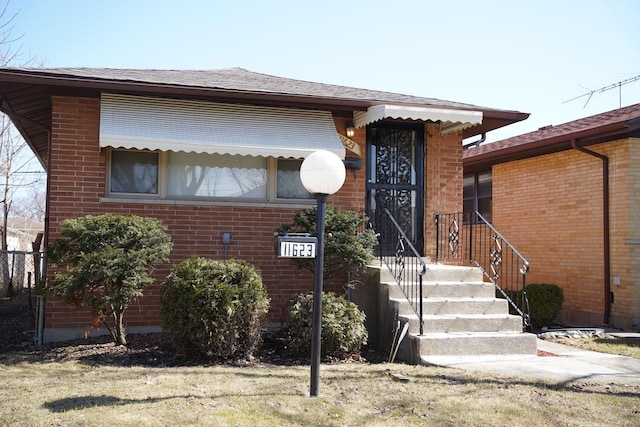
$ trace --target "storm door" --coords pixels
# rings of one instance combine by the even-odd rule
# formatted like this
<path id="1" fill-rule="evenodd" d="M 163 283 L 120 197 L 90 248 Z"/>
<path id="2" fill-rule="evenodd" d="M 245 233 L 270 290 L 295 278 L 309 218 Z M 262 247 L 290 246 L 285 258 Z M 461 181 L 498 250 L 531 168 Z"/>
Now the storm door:
<path id="1" fill-rule="evenodd" d="M 388 256 L 395 246 L 398 234 L 390 230 L 390 224 L 385 215 L 384 208 L 388 209 L 419 253 L 423 255 L 424 147 L 424 126 L 405 126 L 396 124 L 391 126 L 387 125 L 370 125 L 367 129 L 367 213 L 376 232 L 380 234 L 380 250 Z"/>

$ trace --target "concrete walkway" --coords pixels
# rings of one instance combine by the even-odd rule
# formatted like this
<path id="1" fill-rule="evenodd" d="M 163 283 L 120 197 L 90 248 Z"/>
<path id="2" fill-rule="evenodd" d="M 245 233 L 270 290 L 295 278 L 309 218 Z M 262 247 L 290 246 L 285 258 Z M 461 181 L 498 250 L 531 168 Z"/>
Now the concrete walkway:
<path id="1" fill-rule="evenodd" d="M 585 350 L 540 339 L 537 339 L 538 355 L 482 356 L 431 356 L 422 358 L 423 364 L 494 373 L 525 378 L 548 380 L 565 383 L 596 382 L 635 385 L 640 385 L 640 359 L 601 353 Z M 631 333 L 639 337 L 640 333 Z"/>

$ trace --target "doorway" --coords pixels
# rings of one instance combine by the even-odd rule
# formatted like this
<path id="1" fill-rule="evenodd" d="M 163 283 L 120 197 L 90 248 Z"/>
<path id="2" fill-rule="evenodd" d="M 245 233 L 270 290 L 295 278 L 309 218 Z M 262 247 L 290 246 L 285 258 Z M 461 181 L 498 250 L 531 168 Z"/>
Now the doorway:
<path id="1" fill-rule="evenodd" d="M 367 126 L 367 182 L 366 186 L 367 196 L 366 205 L 367 213 L 376 232 L 380 232 L 386 219 L 385 208 L 388 209 L 407 237 L 422 256 L 424 251 L 423 237 L 424 195 L 424 125 L 376 124 Z M 380 233 L 380 249 L 393 247 L 396 237 L 395 233 Z"/>

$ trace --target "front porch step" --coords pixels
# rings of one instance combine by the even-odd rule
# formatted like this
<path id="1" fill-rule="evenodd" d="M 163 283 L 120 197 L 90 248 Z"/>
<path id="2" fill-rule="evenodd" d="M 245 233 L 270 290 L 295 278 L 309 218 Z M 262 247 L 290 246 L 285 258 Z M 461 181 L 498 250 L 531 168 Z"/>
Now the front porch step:
<path id="1" fill-rule="evenodd" d="M 517 333 L 522 332 L 522 318 L 517 316 L 500 313 L 501 314 L 461 314 L 439 315 L 424 315 L 423 333 L 453 333 L 476 332 Z M 414 315 L 400 316 L 401 322 L 410 322 L 409 332 L 419 334 L 419 321 L 418 316 Z"/>
<path id="2" fill-rule="evenodd" d="M 488 315 L 493 314 L 509 314 L 508 301 L 504 299 L 494 298 L 422 298 L 423 315 L 429 315 L 484 314 Z M 402 306 L 406 299 L 397 299 L 393 298 L 389 301 L 398 307 L 398 314 L 408 314 L 413 312 L 413 309 L 407 304 L 406 308 Z"/>
<path id="3" fill-rule="evenodd" d="M 510 314 L 508 300 L 497 298 L 494 284 L 484 281 L 484 275 L 479 268 L 428 264 L 422 279 L 423 334 L 420 335 L 418 315 L 413 310 L 411 302 L 393 278 L 386 266 L 374 267 L 369 271 L 372 285 L 368 293 L 365 288 L 355 291 L 362 307 L 368 307 L 367 316 L 370 328 L 378 333 L 370 333 L 373 344 L 382 349 L 389 350 L 395 348 L 394 338 L 399 332 L 403 323 L 409 323 L 409 330 L 397 349 L 397 359 L 416 364 L 424 363 L 425 358 L 441 356 L 536 355 L 536 335 L 523 332 L 522 317 Z M 403 284 L 409 298 L 415 298 L 418 283 Z M 417 266 L 417 261 L 405 263 L 403 273 Z M 402 274 L 406 278 L 417 278 L 414 274 Z"/>
<path id="4" fill-rule="evenodd" d="M 427 268 L 423 276 L 423 282 L 462 282 L 466 283 L 477 282 L 481 282 L 485 279 L 482 272 L 479 268 L 466 266 L 453 266 L 437 264 L 427 264 Z M 380 268 L 380 276 L 381 282 L 391 281 L 395 281 L 392 272 L 400 267 L 392 265 L 389 268 L 383 264 Z M 404 267 L 401 268 L 406 272 L 412 269 L 414 277 L 418 275 L 414 272 L 418 272 L 420 265 L 415 259 L 407 258 L 406 257 Z"/>
<path id="5" fill-rule="evenodd" d="M 485 332 L 461 332 L 459 333 L 429 333 L 422 335 L 411 335 L 411 341 L 417 341 L 419 351 L 418 358 L 422 359 L 429 356 L 444 356 L 493 355 L 522 354 L 535 355 L 537 348 L 536 335 L 528 333 L 507 333 Z"/>
<path id="6" fill-rule="evenodd" d="M 457 282 L 437 281 L 423 282 L 422 288 L 423 290 L 423 298 L 494 298 L 496 294 L 496 287 L 491 283 L 481 281 L 475 282 Z"/>

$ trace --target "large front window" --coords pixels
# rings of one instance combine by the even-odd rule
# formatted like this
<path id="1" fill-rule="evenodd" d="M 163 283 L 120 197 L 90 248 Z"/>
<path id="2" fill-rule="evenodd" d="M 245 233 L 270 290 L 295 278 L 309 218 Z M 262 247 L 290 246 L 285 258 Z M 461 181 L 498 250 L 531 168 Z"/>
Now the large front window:
<path id="1" fill-rule="evenodd" d="M 160 152 L 112 149 L 110 153 L 109 169 L 110 173 L 108 194 L 115 196 L 132 195 L 174 199 L 182 198 L 191 199 L 232 199 L 263 200 L 312 199 L 312 195 L 303 188 L 298 171 L 303 160 L 295 159 L 278 159 L 270 157 L 176 152 Z"/>

